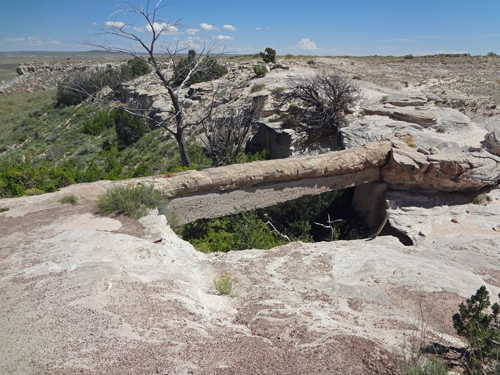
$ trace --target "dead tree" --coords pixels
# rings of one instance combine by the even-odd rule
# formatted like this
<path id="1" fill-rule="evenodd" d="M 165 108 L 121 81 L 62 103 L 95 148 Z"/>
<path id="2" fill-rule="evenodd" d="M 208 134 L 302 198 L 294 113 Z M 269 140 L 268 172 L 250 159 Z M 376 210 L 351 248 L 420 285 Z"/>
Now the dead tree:
<path id="1" fill-rule="evenodd" d="M 99 96 L 99 92 L 93 93 L 79 87 L 72 87 L 76 91 L 84 92 L 98 102 L 113 108 L 120 108 L 155 124 L 173 135 L 178 143 L 181 159 L 184 166 L 190 166 L 191 164 L 187 150 L 185 138 L 186 129 L 190 126 L 199 125 L 204 119 L 194 123 L 187 123 L 183 105 L 186 99 L 182 94 L 183 89 L 190 83 L 193 76 L 213 68 L 213 57 L 209 56 L 216 50 L 214 45 L 205 46 L 195 55 L 190 54 L 190 60 L 188 65 L 182 65 L 183 74 L 180 80 L 177 67 L 183 60 L 179 58 L 179 54 L 187 50 L 179 41 L 172 45 L 164 45 L 159 42 L 159 38 L 166 35 L 178 34 L 181 25 L 177 22 L 170 23 L 160 13 L 165 7 L 160 0 L 153 8 L 149 1 L 144 5 L 134 5 L 128 1 L 122 2 L 119 8 L 114 14 L 124 14 L 136 16 L 140 22 L 145 22 L 146 26 L 134 27 L 134 24 L 126 24 L 122 22 L 106 22 L 107 28 L 100 33 L 94 36 L 85 44 L 105 51 L 125 53 L 141 60 L 148 64 L 154 77 L 167 91 L 171 104 L 168 118 L 162 121 L 149 117 L 145 108 L 137 110 L 113 104 Z M 116 42 L 95 42 L 96 38 L 100 40 L 104 37 L 114 37 Z"/>
<path id="2" fill-rule="evenodd" d="M 297 115 L 306 123 L 310 126 L 320 127 L 327 126 L 337 129 L 346 125 L 345 111 L 349 106 L 355 104 L 360 96 L 359 88 L 341 77 L 330 72 L 325 71 L 321 71 L 312 76 L 289 79 L 288 83 L 289 89 L 283 96 L 283 104 L 289 102 L 299 102 L 300 105 L 297 111 Z"/>
<path id="3" fill-rule="evenodd" d="M 205 149 L 207 156 L 211 158 L 214 166 L 219 166 L 233 164 L 237 162 L 237 158 L 244 150 L 250 134 L 260 116 L 260 112 L 256 107 L 252 106 L 242 108 L 238 108 L 222 106 L 222 111 L 220 108 L 213 111 L 211 116 L 206 117 L 202 123 L 204 130 L 204 134 L 200 139 Z"/>

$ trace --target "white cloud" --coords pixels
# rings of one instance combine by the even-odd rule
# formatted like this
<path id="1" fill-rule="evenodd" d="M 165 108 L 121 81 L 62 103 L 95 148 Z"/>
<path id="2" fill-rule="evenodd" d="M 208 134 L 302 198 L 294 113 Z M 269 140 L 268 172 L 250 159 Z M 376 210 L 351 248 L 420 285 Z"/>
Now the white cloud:
<path id="1" fill-rule="evenodd" d="M 309 39 L 303 39 L 298 43 L 297 48 L 301 49 L 302 50 L 317 50 L 319 49 L 316 45 L 314 41 L 312 41 L 308 38 Z"/>
<path id="2" fill-rule="evenodd" d="M 226 36 L 220 35 L 216 37 L 215 38 L 215 39 L 222 40 L 232 40 L 233 38 L 229 36 Z"/>
<path id="3" fill-rule="evenodd" d="M 162 32 L 165 34 L 174 34 L 179 32 L 179 30 L 176 26 L 167 24 L 165 22 L 160 24 L 155 22 L 152 27 L 148 24 L 145 29 L 151 33 L 154 27 L 154 29 L 156 33 Z"/>
<path id="4" fill-rule="evenodd" d="M 123 22 L 107 21 L 105 22 L 105 26 L 113 28 L 121 28 L 126 25 Z"/>
<path id="5" fill-rule="evenodd" d="M 40 39 L 37 37 L 28 37 L 28 39 L 27 37 L 28 41 L 37 41 Z"/>
<path id="6" fill-rule="evenodd" d="M 205 23 L 201 23 L 200 25 L 202 29 L 206 30 L 207 31 L 212 31 L 219 30 L 219 28 L 217 27 L 213 27 L 215 26 Z"/>
<path id="7" fill-rule="evenodd" d="M 60 44 L 60 42 L 56 40 L 49 40 L 45 43 L 48 44 L 52 44 L 56 45 Z"/>
<path id="8" fill-rule="evenodd" d="M 94 25 L 94 26 L 98 24 L 95 22 L 93 22 L 92 25 Z"/>
<path id="9" fill-rule="evenodd" d="M 259 27 L 257 27 L 256 30 L 260 30 L 259 31 L 263 29 Z"/>
<path id="10" fill-rule="evenodd" d="M 237 28 L 231 25 L 225 25 L 222 27 L 226 30 L 233 31 L 237 31 Z"/>
<path id="11" fill-rule="evenodd" d="M 189 39 L 187 40 L 181 41 L 180 40 L 178 45 L 179 45 L 180 48 L 200 49 L 201 47 L 202 46 L 198 44 L 193 42 L 193 40 Z"/>
<path id="12" fill-rule="evenodd" d="M 200 32 L 200 29 L 190 28 L 185 31 L 190 35 L 194 35 L 198 32 Z"/>

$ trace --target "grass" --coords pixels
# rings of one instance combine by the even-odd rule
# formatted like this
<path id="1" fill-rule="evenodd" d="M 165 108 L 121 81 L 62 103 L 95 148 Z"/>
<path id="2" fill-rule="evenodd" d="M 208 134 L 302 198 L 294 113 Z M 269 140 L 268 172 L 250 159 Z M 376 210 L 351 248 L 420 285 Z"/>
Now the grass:
<path id="1" fill-rule="evenodd" d="M 78 199 L 73 195 L 69 195 L 64 197 L 58 202 L 65 204 L 68 204 L 75 205 L 78 203 Z"/>
<path id="2" fill-rule="evenodd" d="M 264 90 L 264 88 L 267 86 L 264 84 L 256 84 L 251 87 L 251 93 L 253 93 Z"/>
<path id="3" fill-rule="evenodd" d="M 281 87 L 278 87 L 274 88 L 271 92 L 272 95 L 277 96 L 278 96 L 284 93 L 285 92 L 285 88 Z"/>
<path id="4" fill-rule="evenodd" d="M 215 288 L 220 295 L 234 295 L 234 291 L 236 287 L 238 280 L 238 278 L 234 276 L 230 273 L 225 273 L 223 274 L 218 276 L 213 279 L 214 284 Z"/>
<path id="5" fill-rule="evenodd" d="M 435 360 L 429 360 L 422 366 L 419 365 L 405 366 L 400 370 L 400 375 L 446 375 L 448 372 L 448 367 L 444 364 L 442 360 L 439 359 Z"/>
<path id="6" fill-rule="evenodd" d="M 104 214 L 109 214 L 113 213 L 117 215 L 124 214 L 134 219 L 138 219 L 143 216 L 147 215 L 149 210 L 158 209 L 159 214 L 167 214 L 166 210 L 168 201 L 165 197 L 151 185 L 140 185 L 136 186 L 116 186 L 109 189 L 103 194 L 98 197 L 97 205 L 100 212 Z"/>
<path id="7" fill-rule="evenodd" d="M 473 204 L 480 205 L 486 205 L 493 200 L 492 199 L 489 195 L 488 195 L 484 193 L 477 195 L 472 201 Z"/>

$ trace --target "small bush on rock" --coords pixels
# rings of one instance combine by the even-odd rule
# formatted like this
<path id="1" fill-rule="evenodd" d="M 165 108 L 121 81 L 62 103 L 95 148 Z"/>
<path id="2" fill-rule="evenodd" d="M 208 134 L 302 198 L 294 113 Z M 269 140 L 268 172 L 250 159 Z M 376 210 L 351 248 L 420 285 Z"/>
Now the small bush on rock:
<path id="1" fill-rule="evenodd" d="M 478 195 L 473 199 L 472 203 L 478 205 L 486 205 L 493 200 L 492 199 L 492 198 L 486 194 L 484 193 Z"/>
<path id="2" fill-rule="evenodd" d="M 138 219 L 143 216 L 147 216 L 148 210 L 157 209 L 160 214 L 167 215 L 167 199 L 162 196 L 160 192 L 154 189 L 152 185 L 141 185 L 133 187 L 127 186 L 116 186 L 109 189 L 103 194 L 98 197 L 97 206 L 100 212 L 104 214 L 124 214 L 129 216 L 134 219 Z"/>
<path id="3" fill-rule="evenodd" d="M 222 295 L 230 295 L 233 293 L 238 281 L 238 278 L 234 276 L 230 273 L 225 273 L 219 276 L 218 276 L 213 279 L 214 285 L 218 293 Z"/>
<path id="4" fill-rule="evenodd" d="M 69 195 L 64 197 L 58 202 L 65 204 L 70 204 L 75 205 L 78 203 L 78 199 L 73 195 Z"/>
<path id="5" fill-rule="evenodd" d="M 253 93 L 264 90 L 264 88 L 267 86 L 264 84 L 256 84 L 251 87 L 251 93 Z"/>
<path id="6" fill-rule="evenodd" d="M 254 73 L 259 77 L 263 77 L 267 74 L 267 70 L 263 67 L 260 65 L 255 65 L 254 68 Z"/>
<path id="7" fill-rule="evenodd" d="M 417 365 L 409 366 L 404 366 L 400 373 L 402 375 L 444 375 L 448 374 L 448 367 L 442 362 L 444 361 L 437 359 L 439 360 L 430 360 L 421 367 Z"/>

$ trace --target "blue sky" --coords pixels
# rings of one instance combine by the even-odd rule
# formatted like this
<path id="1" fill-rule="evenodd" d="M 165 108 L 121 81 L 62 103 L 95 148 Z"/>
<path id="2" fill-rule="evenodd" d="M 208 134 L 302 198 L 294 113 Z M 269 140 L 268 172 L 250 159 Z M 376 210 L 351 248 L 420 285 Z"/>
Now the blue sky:
<path id="1" fill-rule="evenodd" d="M 285 54 L 324 55 L 417 55 L 443 53 L 468 53 L 476 55 L 492 52 L 500 53 L 500 0 L 329 0 L 270 0 L 266 1 L 216 0 L 168 0 L 161 3 L 168 5 L 160 12 L 168 23 L 180 22 L 178 29 L 171 28 L 160 41 L 166 45 L 177 40 L 187 46 L 202 45 L 204 41 L 224 45 L 227 52 L 238 53 L 255 53 L 269 47 L 275 48 L 280 56 Z M 4 0 L 0 17 L 0 52 L 15 51 L 83 51 L 91 48 L 80 44 L 105 26 L 105 22 L 117 22 L 132 23 L 140 33 L 146 24 L 142 19 L 129 17 L 122 13 L 112 15 L 120 1 L 108 0 Z M 139 34 L 147 39 L 148 31 Z"/>

